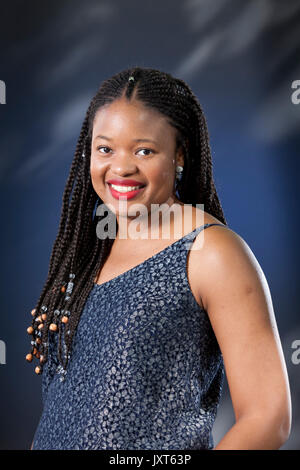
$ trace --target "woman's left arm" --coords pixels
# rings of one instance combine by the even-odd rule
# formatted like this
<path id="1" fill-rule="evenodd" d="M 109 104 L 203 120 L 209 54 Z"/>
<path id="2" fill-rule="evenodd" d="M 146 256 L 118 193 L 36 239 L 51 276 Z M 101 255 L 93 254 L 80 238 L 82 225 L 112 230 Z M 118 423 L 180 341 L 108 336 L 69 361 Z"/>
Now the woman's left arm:
<path id="1" fill-rule="evenodd" d="M 252 251 L 243 239 L 233 231 L 214 226 L 204 233 L 205 249 L 196 250 L 201 268 L 198 279 L 199 295 L 208 314 L 223 356 L 225 370 L 235 415 L 236 422 L 213 450 L 230 449 L 279 449 L 289 437 L 291 424 L 291 401 L 288 377 L 283 353 L 272 304 L 271 294 L 264 274 Z"/>

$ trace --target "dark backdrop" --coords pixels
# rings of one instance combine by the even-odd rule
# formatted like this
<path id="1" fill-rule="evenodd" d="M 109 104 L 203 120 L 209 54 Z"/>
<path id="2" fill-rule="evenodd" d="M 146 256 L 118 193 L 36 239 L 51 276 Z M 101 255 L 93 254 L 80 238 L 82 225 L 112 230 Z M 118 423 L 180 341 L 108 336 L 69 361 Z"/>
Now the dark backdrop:
<path id="1" fill-rule="evenodd" d="M 213 155 L 215 181 L 228 225 L 248 243 L 265 273 L 270 289 L 290 380 L 293 406 L 293 426 L 290 438 L 282 449 L 300 449 L 300 366 L 292 362 L 292 342 L 300 339 L 300 328 L 298 300 L 299 276 L 299 216 L 298 209 L 300 104 L 291 102 L 292 82 L 300 78 L 299 50 L 300 1 L 253 0 L 249 2 L 229 0 L 166 0 L 162 1 L 80 0 L 11 1 L 1 2 L 0 37 L 0 79 L 6 83 L 6 104 L 0 104 L 0 129 L 1 290 L 0 338 L 6 348 L 6 362 L 0 365 L 1 394 L 0 409 L 0 449 L 29 449 L 41 412 L 41 378 L 25 360 L 30 340 L 26 330 L 31 320 L 30 313 L 39 295 L 47 275 L 50 252 L 58 227 L 63 190 L 86 109 L 102 80 L 123 69 L 136 65 L 161 69 L 187 81 L 199 99 L 207 118 Z M 214 429 L 215 445 L 235 421 L 226 382 Z"/>

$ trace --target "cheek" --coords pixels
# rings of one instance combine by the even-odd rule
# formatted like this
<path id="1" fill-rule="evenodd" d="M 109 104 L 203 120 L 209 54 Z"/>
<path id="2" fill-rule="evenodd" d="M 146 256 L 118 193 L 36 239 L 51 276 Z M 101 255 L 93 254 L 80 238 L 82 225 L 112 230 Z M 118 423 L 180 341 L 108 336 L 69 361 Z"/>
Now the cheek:
<path id="1" fill-rule="evenodd" d="M 105 170 L 105 164 L 101 163 L 92 153 L 90 161 L 90 170 L 91 176 L 92 178 L 96 178 L 102 175 Z"/>
<path id="2" fill-rule="evenodd" d="M 164 165 L 159 167 L 152 170 L 152 177 L 154 184 L 159 186 L 161 187 L 168 188 L 172 186 L 173 180 L 173 174 L 174 170 L 172 166 L 170 165 Z"/>
<path id="3" fill-rule="evenodd" d="M 98 158 L 93 158 L 91 154 L 90 165 L 90 170 L 91 182 L 94 189 L 98 193 L 102 191 L 103 187 L 103 176 L 105 173 L 105 164 L 101 163 L 96 159 Z"/>

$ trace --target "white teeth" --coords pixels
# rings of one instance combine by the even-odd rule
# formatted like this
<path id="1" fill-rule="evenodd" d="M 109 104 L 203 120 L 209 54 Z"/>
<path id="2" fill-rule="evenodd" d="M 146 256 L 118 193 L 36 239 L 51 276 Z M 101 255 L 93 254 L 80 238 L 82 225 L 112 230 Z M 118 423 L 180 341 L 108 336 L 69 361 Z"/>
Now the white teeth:
<path id="1" fill-rule="evenodd" d="M 138 189 L 141 187 L 139 186 L 129 187 L 123 186 L 119 186 L 112 184 L 111 183 L 112 188 L 118 191 L 119 192 L 128 192 L 133 190 Z"/>

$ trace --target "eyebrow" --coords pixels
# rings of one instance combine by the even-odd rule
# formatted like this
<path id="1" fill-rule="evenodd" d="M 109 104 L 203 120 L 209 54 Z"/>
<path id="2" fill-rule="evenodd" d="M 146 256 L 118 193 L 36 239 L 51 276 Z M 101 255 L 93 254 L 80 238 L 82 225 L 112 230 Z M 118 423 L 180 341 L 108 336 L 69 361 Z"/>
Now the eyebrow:
<path id="1" fill-rule="evenodd" d="M 135 139 L 132 141 L 137 142 L 150 142 L 156 144 L 157 144 L 154 140 L 148 139 Z M 109 141 L 114 140 L 106 136 L 100 135 L 99 135 L 95 137 L 95 139 L 99 139 L 99 138 L 108 140 Z"/>

